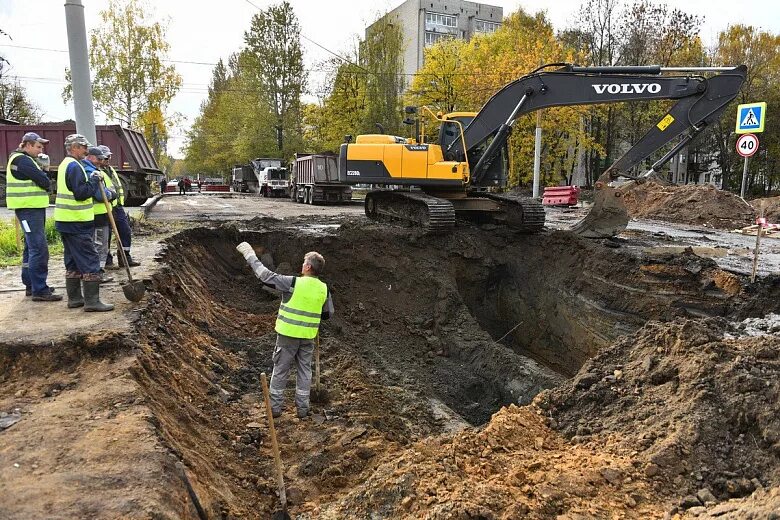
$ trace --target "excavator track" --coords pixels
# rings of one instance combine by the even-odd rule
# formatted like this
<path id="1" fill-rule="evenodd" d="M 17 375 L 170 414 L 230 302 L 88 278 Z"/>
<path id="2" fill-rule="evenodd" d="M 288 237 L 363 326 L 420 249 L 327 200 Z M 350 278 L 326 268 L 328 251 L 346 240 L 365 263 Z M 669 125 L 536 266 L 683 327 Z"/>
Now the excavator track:
<path id="1" fill-rule="evenodd" d="M 452 204 L 447 200 L 419 193 L 414 193 L 406 191 L 373 191 L 366 194 L 365 205 L 365 210 L 367 218 L 376 221 L 402 222 L 430 232 L 437 232 L 446 230 L 455 226 L 455 211 Z"/>
<path id="2" fill-rule="evenodd" d="M 476 193 L 472 195 L 490 199 L 499 203 L 503 211 L 500 215 L 496 216 L 496 220 L 502 221 L 508 226 L 524 233 L 538 233 L 543 230 L 545 222 L 545 213 L 544 208 L 540 202 L 532 198 L 515 195 L 487 193 Z"/>

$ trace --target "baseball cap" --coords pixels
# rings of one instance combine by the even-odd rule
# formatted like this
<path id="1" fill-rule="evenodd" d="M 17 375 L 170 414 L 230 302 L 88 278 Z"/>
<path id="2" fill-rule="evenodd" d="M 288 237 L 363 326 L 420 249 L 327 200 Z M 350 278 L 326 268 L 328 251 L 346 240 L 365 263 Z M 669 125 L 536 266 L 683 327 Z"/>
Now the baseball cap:
<path id="1" fill-rule="evenodd" d="M 100 159 L 104 159 L 103 151 L 98 147 L 89 147 L 87 153 L 89 155 L 93 155 L 97 158 Z"/>
<path id="2" fill-rule="evenodd" d="M 65 142 L 65 146 L 67 147 L 74 144 L 77 144 L 89 147 L 91 146 L 88 140 L 83 135 L 79 134 L 71 134 L 66 137 Z"/>
<path id="3" fill-rule="evenodd" d="M 112 153 L 109 147 L 105 145 L 99 145 L 98 147 L 101 151 L 104 158 L 111 157 Z"/>
<path id="4" fill-rule="evenodd" d="M 34 132 L 28 132 L 23 135 L 22 142 L 26 142 L 35 141 L 42 144 L 46 144 L 49 143 L 49 140 L 43 138 L 38 134 Z"/>

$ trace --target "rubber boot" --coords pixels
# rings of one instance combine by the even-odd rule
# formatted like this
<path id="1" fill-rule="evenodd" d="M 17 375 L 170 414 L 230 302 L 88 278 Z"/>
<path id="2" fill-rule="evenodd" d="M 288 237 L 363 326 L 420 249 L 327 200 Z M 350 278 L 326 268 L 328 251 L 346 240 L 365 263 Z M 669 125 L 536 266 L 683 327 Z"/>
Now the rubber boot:
<path id="1" fill-rule="evenodd" d="M 89 281 L 83 280 L 84 292 L 84 299 L 85 303 L 84 308 L 84 312 L 101 312 L 112 311 L 115 305 L 102 303 L 99 298 L 100 281 Z"/>
<path id="2" fill-rule="evenodd" d="M 68 299 L 67 308 L 78 308 L 84 306 L 84 300 L 81 288 L 81 278 L 66 278 L 65 282 Z"/>
<path id="3" fill-rule="evenodd" d="M 100 274 L 101 277 L 100 282 L 101 284 L 106 283 L 108 283 L 114 281 L 114 277 L 111 276 L 106 273 L 105 270 L 101 269 Z"/>

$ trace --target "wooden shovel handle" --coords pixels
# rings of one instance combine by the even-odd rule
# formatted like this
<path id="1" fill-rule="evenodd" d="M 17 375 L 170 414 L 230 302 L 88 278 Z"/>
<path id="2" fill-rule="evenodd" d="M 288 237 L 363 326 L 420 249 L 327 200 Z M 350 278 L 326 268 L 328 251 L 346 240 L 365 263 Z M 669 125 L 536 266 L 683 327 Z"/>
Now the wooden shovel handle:
<path id="1" fill-rule="evenodd" d="M 21 253 L 23 252 L 23 249 L 21 241 L 21 226 L 18 218 L 15 214 L 13 218 L 15 226 L 15 233 L 16 247 L 18 252 Z"/>
<path id="2" fill-rule="evenodd" d="M 266 374 L 261 372 L 261 384 L 263 392 L 269 426 L 276 471 L 277 483 L 282 507 L 286 510 L 287 506 L 285 484 L 284 486 L 283 470 L 279 447 L 277 441 L 272 410 Z"/>
<path id="3" fill-rule="evenodd" d="M 316 337 L 315 356 L 315 387 L 318 394 L 320 391 L 320 338 L 318 333 Z"/>

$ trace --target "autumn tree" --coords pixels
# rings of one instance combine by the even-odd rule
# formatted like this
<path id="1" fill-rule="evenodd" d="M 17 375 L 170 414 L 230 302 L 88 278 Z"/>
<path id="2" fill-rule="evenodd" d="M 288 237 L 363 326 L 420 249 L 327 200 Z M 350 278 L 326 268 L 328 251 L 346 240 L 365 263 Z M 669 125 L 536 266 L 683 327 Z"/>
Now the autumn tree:
<path id="1" fill-rule="evenodd" d="M 21 85 L 19 81 L 10 74 L 11 68 L 11 64 L 4 56 L 0 55 L 0 119 L 6 119 L 16 121 L 22 123 L 37 123 L 40 119 L 40 115 L 38 107 L 30 100 L 25 88 Z M 0 28 L 0 35 L 10 39 L 9 35 Z"/>
<path id="2" fill-rule="evenodd" d="M 6 119 L 28 124 L 32 123 L 36 123 L 40 121 L 40 113 L 38 108 L 30 99 L 25 89 L 18 80 L 7 74 L 8 65 L 5 61 L 0 61 L 0 119 Z"/>
<path id="3" fill-rule="evenodd" d="M 466 67 L 465 59 L 468 43 L 462 40 L 454 38 L 444 38 L 435 44 L 428 47 L 424 50 L 424 67 L 414 77 L 410 87 L 406 93 L 415 104 L 428 106 L 434 110 L 448 113 L 465 107 L 468 102 L 466 97 L 473 74 Z"/>
<path id="4" fill-rule="evenodd" d="M 140 127 L 159 161 L 165 154 L 165 145 L 172 122 L 167 119 L 166 110 L 181 86 L 181 78 L 173 66 L 164 64 L 169 47 L 165 39 L 166 27 L 161 23 L 152 21 L 150 4 L 145 0 L 110 0 L 107 9 L 100 12 L 101 26 L 90 35 L 90 62 L 95 108 L 109 119 L 130 127 Z M 68 83 L 63 96 L 67 101 L 72 98 L 70 72 L 66 71 Z"/>
<path id="5" fill-rule="evenodd" d="M 561 34 L 562 41 L 585 57 L 583 64 L 593 66 L 636 65 L 701 65 L 706 55 L 698 35 L 701 23 L 700 18 L 649 0 L 639 0 L 629 3 L 618 0 L 585 0 L 579 11 L 576 23 Z M 592 183 L 628 147 L 634 144 L 646 131 L 650 123 L 672 103 L 637 102 L 624 105 L 595 106 L 590 108 L 584 122 L 586 130 L 592 140 L 601 146 L 591 148 L 587 155 L 586 166 L 588 184 Z"/>
<path id="6" fill-rule="evenodd" d="M 670 9 L 664 4 L 657 4 L 647 0 L 639 0 L 625 8 L 615 29 L 619 43 L 617 65 L 649 65 L 674 66 L 701 65 L 704 58 L 704 51 L 698 36 L 702 21 L 700 17 L 688 14 L 678 9 Z M 674 102 L 645 101 L 628 103 L 623 106 L 618 106 L 611 110 L 615 127 L 612 132 L 618 145 L 622 143 L 633 147 L 652 125 L 659 120 Z"/>
<path id="7" fill-rule="evenodd" d="M 733 65 L 746 64 L 747 76 L 739 96 L 725 111 L 723 116 L 714 126 L 718 163 L 723 176 L 723 187 L 739 191 L 741 185 L 742 161 L 735 151 L 736 104 L 766 101 L 770 107 L 780 106 L 780 36 L 752 26 L 734 25 L 719 33 L 712 60 L 718 64 Z M 758 153 L 750 160 L 749 191 L 758 194 L 780 189 L 780 173 L 777 168 L 780 155 L 780 122 L 779 118 L 767 117 L 765 130 L 761 135 L 761 146 Z"/>
<path id="8" fill-rule="evenodd" d="M 307 74 L 303 64 L 303 51 L 301 46 L 300 25 L 291 5 L 286 0 L 280 4 L 271 6 L 253 16 L 250 27 L 244 37 L 246 48 L 241 54 L 240 60 L 242 67 L 241 76 L 247 80 L 246 88 L 256 89 L 260 95 L 260 99 L 270 110 L 274 117 L 273 129 L 276 133 L 278 155 L 287 156 L 301 147 L 301 97 L 305 91 L 307 80 Z"/>
<path id="9" fill-rule="evenodd" d="M 207 99 L 201 104 L 201 112 L 192 125 L 188 133 L 185 162 L 188 170 L 216 174 L 226 174 L 232 165 L 237 163 L 232 146 L 241 121 L 233 119 L 236 115 L 236 108 L 229 106 L 238 87 L 237 68 L 237 55 L 231 57 L 232 66 L 226 67 L 221 59 L 212 71 L 212 79 L 209 86 Z"/>
<path id="10" fill-rule="evenodd" d="M 343 70 L 342 74 L 364 75 L 366 98 L 363 131 L 369 131 L 377 123 L 382 125 L 387 133 L 396 134 L 402 133 L 402 94 L 406 86 L 403 70 L 403 58 L 404 42 L 401 25 L 396 19 L 387 15 L 380 18 L 366 29 L 366 38 L 360 43 L 360 69 L 350 68 Z"/>
<path id="11" fill-rule="evenodd" d="M 318 103 L 310 105 L 306 110 L 305 123 L 307 127 L 307 144 L 311 151 L 336 151 L 346 135 L 356 135 L 362 133 L 371 133 L 376 131 L 373 123 L 368 123 L 367 71 L 358 64 L 359 59 L 357 47 L 354 48 L 328 60 L 322 65 L 327 72 L 325 79 L 318 89 Z"/>

